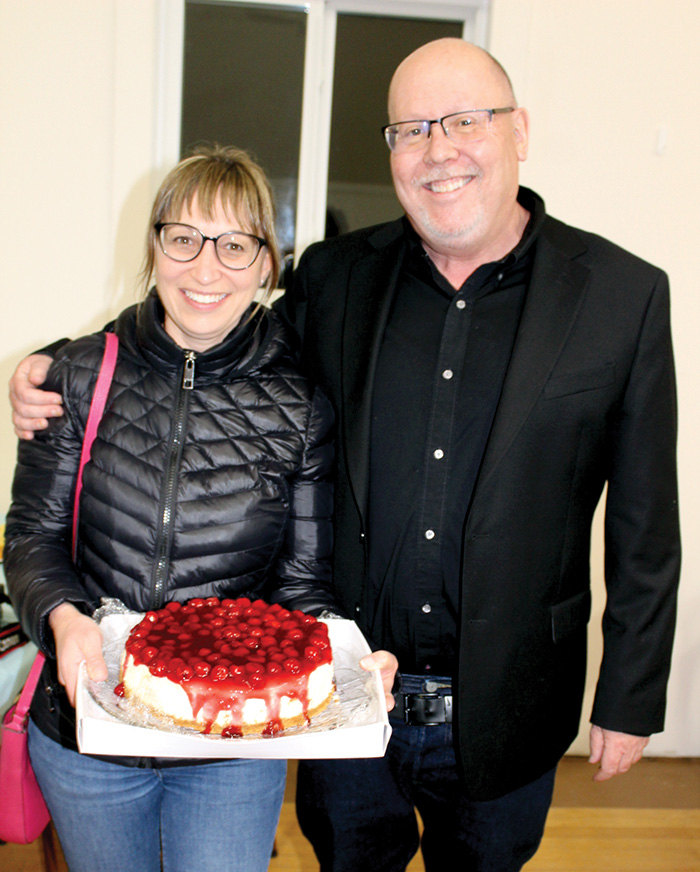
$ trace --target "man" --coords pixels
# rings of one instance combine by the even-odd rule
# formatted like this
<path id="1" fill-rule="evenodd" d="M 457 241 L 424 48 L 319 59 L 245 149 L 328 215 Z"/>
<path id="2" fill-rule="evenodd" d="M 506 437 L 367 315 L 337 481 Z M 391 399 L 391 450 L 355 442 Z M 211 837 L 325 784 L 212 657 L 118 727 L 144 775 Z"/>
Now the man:
<path id="1" fill-rule="evenodd" d="M 487 53 L 461 40 L 443 39 L 421 47 L 400 64 L 390 85 L 388 140 L 394 184 L 407 218 L 314 245 L 304 254 L 281 308 L 302 338 L 301 360 L 334 401 L 339 423 L 336 511 L 335 583 L 338 599 L 376 646 L 396 653 L 402 671 L 387 756 L 381 760 L 303 761 L 298 770 L 299 819 L 325 870 L 403 870 L 419 846 L 414 805 L 424 821 L 422 851 L 428 872 L 449 866 L 482 872 L 515 872 L 535 853 L 544 827 L 557 763 L 577 733 L 584 683 L 587 623 L 590 611 L 589 550 L 593 511 L 607 481 L 605 650 L 592 717 L 590 762 L 598 765 L 597 781 L 626 770 L 639 759 L 651 733 L 662 730 L 680 558 L 675 465 L 675 398 L 667 281 L 664 273 L 602 239 L 551 219 L 538 195 L 518 186 L 518 164 L 527 157 L 528 117 L 516 104 L 507 74 Z M 17 432 L 31 427 L 33 394 L 17 376 L 13 384 Z"/>

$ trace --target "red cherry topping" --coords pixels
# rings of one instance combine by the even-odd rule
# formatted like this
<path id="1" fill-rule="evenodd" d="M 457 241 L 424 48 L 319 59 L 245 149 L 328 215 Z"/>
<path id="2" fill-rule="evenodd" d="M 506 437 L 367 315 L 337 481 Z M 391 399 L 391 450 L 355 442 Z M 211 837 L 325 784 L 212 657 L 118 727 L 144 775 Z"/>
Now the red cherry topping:
<path id="1" fill-rule="evenodd" d="M 241 735 L 241 712 L 246 693 L 254 689 L 254 695 L 275 704 L 279 686 L 285 687 L 284 693 L 301 701 L 303 712 L 308 703 L 305 686 L 297 677 L 320 664 L 331 661 L 327 627 L 297 610 L 291 611 L 278 604 L 268 606 L 260 600 L 207 598 L 194 598 L 186 603 L 169 602 L 160 609 L 149 612 L 133 630 L 127 643 L 127 649 L 137 662 L 146 664 L 153 674 L 179 682 L 186 691 L 195 712 L 205 712 L 202 732 L 209 733 L 219 712 L 228 712 L 233 721 L 223 735 Z M 265 734 L 272 735 L 280 729 L 277 710 L 270 707 L 271 716 Z"/>

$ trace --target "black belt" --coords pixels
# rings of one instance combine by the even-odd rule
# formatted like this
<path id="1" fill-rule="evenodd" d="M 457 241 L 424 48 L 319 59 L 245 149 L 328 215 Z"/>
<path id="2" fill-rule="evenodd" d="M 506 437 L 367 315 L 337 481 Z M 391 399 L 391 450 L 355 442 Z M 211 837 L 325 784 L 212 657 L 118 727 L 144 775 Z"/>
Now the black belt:
<path id="1" fill-rule="evenodd" d="M 396 716 L 406 724 L 413 725 L 427 726 L 452 723 L 452 695 L 441 696 L 433 693 L 407 693 L 397 692 L 395 696 L 395 709 L 390 713 L 392 717 Z"/>

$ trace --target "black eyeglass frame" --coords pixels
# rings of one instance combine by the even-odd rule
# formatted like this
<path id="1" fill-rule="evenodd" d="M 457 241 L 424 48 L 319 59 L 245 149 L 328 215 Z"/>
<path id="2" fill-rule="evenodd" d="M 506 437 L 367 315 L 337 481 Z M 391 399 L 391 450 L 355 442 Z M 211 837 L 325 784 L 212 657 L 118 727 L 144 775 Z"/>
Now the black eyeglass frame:
<path id="1" fill-rule="evenodd" d="M 220 234 L 216 237 L 206 236 L 197 227 L 180 222 L 158 222 L 154 226 L 159 244 L 162 252 L 173 261 L 183 263 L 188 263 L 196 259 L 203 249 L 206 241 L 212 241 L 217 258 L 224 268 L 238 271 L 250 268 L 256 261 L 263 247 L 267 245 L 267 241 L 263 238 L 243 231 L 230 230 Z M 223 261 L 219 253 L 217 244 L 219 239 L 232 234 L 243 236 L 256 240 L 259 244 L 259 248 L 250 263 L 245 266 L 231 266 Z M 162 230 L 168 226 L 182 226 L 195 231 L 200 236 L 202 241 L 199 250 L 191 257 L 184 259 L 176 258 L 166 251 L 162 236 Z"/>
<path id="2" fill-rule="evenodd" d="M 445 120 L 456 116 L 463 115 L 474 112 L 487 112 L 489 115 L 489 123 L 492 121 L 493 115 L 510 113 L 515 111 L 516 107 L 511 106 L 496 108 L 463 110 L 458 112 L 450 113 L 442 118 L 430 119 L 409 119 L 405 121 L 394 122 L 383 126 L 381 130 L 387 145 L 392 151 L 394 150 L 389 143 L 389 138 L 388 133 L 389 129 L 404 124 L 428 124 L 427 137 L 429 141 L 431 134 L 432 127 L 435 123 L 440 125 L 446 137 L 450 138 L 447 130 L 444 125 Z"/>

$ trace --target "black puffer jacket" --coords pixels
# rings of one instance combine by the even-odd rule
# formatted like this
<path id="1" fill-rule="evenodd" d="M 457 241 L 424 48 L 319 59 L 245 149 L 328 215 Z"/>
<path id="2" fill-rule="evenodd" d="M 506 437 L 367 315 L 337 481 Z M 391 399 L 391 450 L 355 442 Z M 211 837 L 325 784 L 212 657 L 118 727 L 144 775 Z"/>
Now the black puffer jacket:
<path id="1" fill-rule="evenodd" d="M 119 356 L 109 398 L 84 475 L 80 509 L 78 568 L 72 562 L 70 552 L 73 494 L 85 424 L 104 345 L 103 333 L 88 336 L 64 346 L 52 367 L 45 387 L 63 394 L 65 414 L 31 441 L 21 442 L 6 529 L 5 569 L 11 597 L 27 633 L 50 657 L 55 653 L 47 616 L 60 602 L 69 601 L 90 614 L 102 597 L 117 597 L 137 612 L 197 596 L 236 596 L 250 594 L 312 612 L 336 606 L 329 590 L 332 508 L 332 410 L 324 395 L 299 374 L 290 357 L 285 329 L 271 312 L 240 326 L 212 351 L 193 355 L 176 346 L 162 328 L 163 311 L 153 291 L 144 304 L 124 311 L 113 326 L 120 340 Z M 31 714 L 46 734 L 74 747 L 73 712 L 55 684 L 55 664 L 50 664 L 54 699 L 35 699 Z M 60 710 L 68 722 L 59 724 Z"/>

